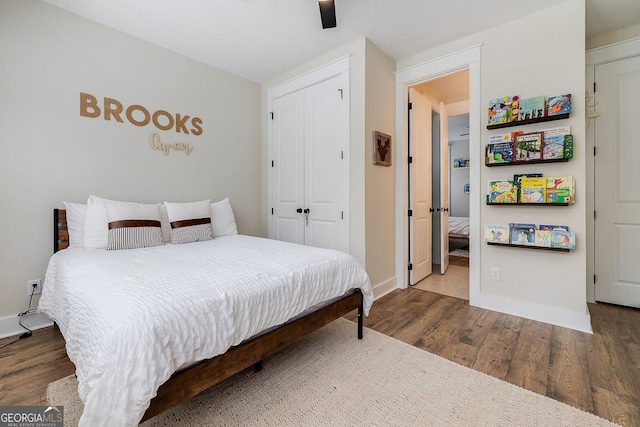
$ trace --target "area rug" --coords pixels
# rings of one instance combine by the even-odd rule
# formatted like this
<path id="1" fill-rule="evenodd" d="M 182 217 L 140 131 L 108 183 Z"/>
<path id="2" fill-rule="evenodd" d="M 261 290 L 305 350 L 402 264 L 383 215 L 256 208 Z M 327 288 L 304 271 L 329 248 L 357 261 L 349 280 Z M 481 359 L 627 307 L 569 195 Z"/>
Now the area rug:
<path id="1" fill-rule="evenodd" d="M 338 319 L 287 349 L 265 360 L 263 370 L 257 373 L 243 373 L 145 422 L 142 426 L 429 426 L 605 426 L 615 425 L 593 415 L 470 369 L 366 328 L 363 340 L 357 340 L 355 323 L 342 319 Z M 50 405 L 64 405 L 65 426 L 75 426 L 82 410 L 82 404 L 78 398 L 76 380 L 71 376 L 50 384 L 47 391 Z"/>

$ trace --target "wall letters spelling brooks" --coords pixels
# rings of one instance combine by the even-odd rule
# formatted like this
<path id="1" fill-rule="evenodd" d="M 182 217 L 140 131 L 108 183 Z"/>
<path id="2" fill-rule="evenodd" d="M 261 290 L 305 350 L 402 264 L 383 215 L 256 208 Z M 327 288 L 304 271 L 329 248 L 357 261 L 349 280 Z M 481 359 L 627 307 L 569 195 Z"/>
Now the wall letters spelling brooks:
<path id="1" fill-rule="evenodd" d="M 190 134 L 197 136 L 202 134 L 202 122 L 200 118 L 176 113 L 175 116 L 164 110 L 158 110 L 151 114 L 145 107 L 135 104 L 131 105 L 124 110 L 122 103 L 115 99 L 104 97 L 102 112 L 94 95 L 80 92 L 80 116 L 94 118 L 100 117 L 103 113 L 104 121 L 113 119 L 118 122 L 124 123 L 122 116 L 123 111 L 128 122 L 136 126 L 145 127 L 151 122 L 158 130 L 167 131 L 174 129 L 178 133 Z M 172 148 L 175 151 L 182 151 L 188 156 L 194 148 L 187 143 L 162 143 L 159 133 L 151 132 L 149 139 L 149 144 L 152 149 L 161 151 L 167 156 Z M 133 116 L 136 110 L 138 118 L 142 113 L 142 120 Z"/>

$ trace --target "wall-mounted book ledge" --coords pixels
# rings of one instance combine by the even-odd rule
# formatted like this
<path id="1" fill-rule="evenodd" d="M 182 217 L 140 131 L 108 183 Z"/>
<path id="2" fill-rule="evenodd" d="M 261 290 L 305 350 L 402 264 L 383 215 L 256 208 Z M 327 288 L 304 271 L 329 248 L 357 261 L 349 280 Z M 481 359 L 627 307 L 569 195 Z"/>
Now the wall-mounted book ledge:
<path id="1" fill-rule="evenodd" d="M 563 162 L 567 162 L 571 159 L 567 158 L 559 158 L 555 159 L 548 159 L 532 160 L 516 162 L 489 163 L 485 163 L 485 166 L 489 167 L 504 166 L 518 166 L 530 164 L 553 163 Z"/>
<path id="2" fill-rule="evenodd" d="M 572 249 L 564 248 L 551 247 L 539 246 L 528 245 L 512 244 L 505 243 L 489 242 L 485 242 L 489 245 L 501 246 L 518 248 L 531 249 L 546 250 L 551 251 L 570 252 Z"/>
<path id="3" fill-rule="evenodd" d="M 488 130 L 497 129 L 511 127 L 526 125 L 530 124 L 543 122 L 554 121 L 569 118 L 570 112 L 565 114 L 560 114 L 529 119 L 513 121 L 505 123 L 499 123 L 495 124 L 487 125 Z"/>
<path id="4" fill-rule="evenodd" d="M 496 206 L 546 206 L 544 207 L 551 206 L 568 206 L 572 204 L 573 203 L 542 203 L 520 202 L 512 202 L 508 203 L 498 202 L 486 202 L 487 205 Z"/>

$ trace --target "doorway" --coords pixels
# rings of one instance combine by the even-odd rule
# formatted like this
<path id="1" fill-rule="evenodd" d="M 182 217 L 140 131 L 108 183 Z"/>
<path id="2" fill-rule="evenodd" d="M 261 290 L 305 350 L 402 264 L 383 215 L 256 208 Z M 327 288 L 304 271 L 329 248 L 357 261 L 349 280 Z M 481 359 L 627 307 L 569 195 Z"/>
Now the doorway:
<path id="1" fill-rule="evenodd" d="M 468 278 L 469 301 L 472 306 L 479 299 L 480 291 L 479 251 L 480 237 L 479 231 L 480 193 L 481 189 L 472 184 L 480 181 L 479 164 L 481 160 L 480 133 L 480 47 L 475 47 L 429 62 L 397 72 L 396 115 L 397 142 L 396 151 L 397 158 L 408 158 L 408 94 L 409 88 L 463 71 L 468 70 L 469 93 L 468 102 L 452 103 L 446 107 L 452 110 L 446 115 L 456 115 L 465 112 L 469 113 L 469 178 L 470 182 L 469 195 L 469 259 Z M 396 208 L 397 225 L 396 230 L 397 242 L 396 269 L 399 289 L 409 287 L 410 265 L 409 218 L 407 214 L 409 210 L 409 201 L 407 195 L 407 190 L 409 183 L 409 162 L 398 162 L 396 166 L 397 199 Z M 466 105 L 466 111 L 455 111 L 461 104 Z"/>
<path id="2" fill-rule="evenodd" d="M 433 253 L 431 273 L 420 280 L 410 282 L 416 288 L 459 298 L 469 300 L 469 193 L 470 189 L 469 130 L 469 70 L 464 70 L 411 87 L 409 91 L 418 91 L 431 105 L 430 114 L 423 114 L 422 120 L 432 121 L 425 127 L 431 130 L 431 140 L 417 142 L 430 146 L 431 162 L 427 165 L 422 162 L 413 161 L 409 167 L 410 183 L 414 182 L 412 175 L 419 177 L 427 176 L 431 186 L 432 209 L 429 215 L 430 226 L 433 230 L 430 242 L 421 242 L 432 246 L 428 249 Z M 419 126 L 415 123 L 416 117 L 410 114 L 410 154 L 416 142 L 411 140 L 414 135 L 413 128 Z M 414 209 L 415 204 L 409 192 L 410 209 Z M 410 241 L 415 235 L 409 224 Z M 410 257 L 413 261 L 416 257 L 410 253 Z"/>

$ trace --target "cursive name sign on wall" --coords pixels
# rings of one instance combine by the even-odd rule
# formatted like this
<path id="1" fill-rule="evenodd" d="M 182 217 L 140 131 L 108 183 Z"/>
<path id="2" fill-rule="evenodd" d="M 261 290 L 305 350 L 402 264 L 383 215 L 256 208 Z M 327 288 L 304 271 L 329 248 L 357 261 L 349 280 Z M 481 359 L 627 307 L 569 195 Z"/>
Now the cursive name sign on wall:
<path id="1" fill-rule="evenodd" d="M 102 116 L 104 120 L 124 123 L 125 119 L 132 125 L 143 127 L 151 124 L 161 131 L 175 130 L 176 133 L 182 133 L 188 135 L 200 136 L 203 132 L 202 126 L 203 122 L 201 118 L 177 113 L 173 114 L 163 110 L 158 110 L 152 113 L 145 107 L 137 104 L 130 105 L 125 109 L 121 102 L 112 98 L 104 98 L 100 106 L 96 97 L 90 94 L 80 92 L 80 116 L 91 118 L 98 118 Z M 183 142 L 172 143 L 163 143 L 158 132 L 151 132 L 149 139 L 149 144 L 152 149 L 161 151 L 167 156 L 171 150 L 182 151 L 188 156 L 195 147 Z"/>

